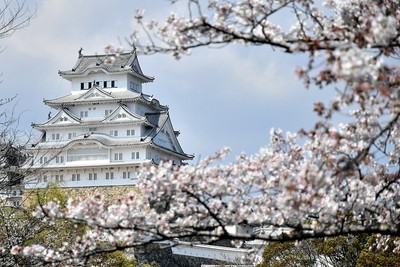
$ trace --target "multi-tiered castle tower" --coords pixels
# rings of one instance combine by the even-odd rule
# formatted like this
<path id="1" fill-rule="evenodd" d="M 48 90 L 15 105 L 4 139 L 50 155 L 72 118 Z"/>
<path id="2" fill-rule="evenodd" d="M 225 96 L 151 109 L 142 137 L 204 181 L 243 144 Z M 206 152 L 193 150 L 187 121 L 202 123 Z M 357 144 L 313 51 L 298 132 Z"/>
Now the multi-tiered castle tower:
<path id="1" fill-rule="evenodd" d="M 54 181 L 62 187 L 80 187 L 135 184 L 138 169 L 144 164 L 158 164 L 162 159 L 172 160 L 175 164 L 180 165 L 186 160 L 190 160 L 194 156 L 184 153 L 177 139 L 179 132 L 173 129 L 167 106 L 162 105 L 153 97 L 142 93 L 142 83 L 152 82 L 154 78 L 145 75 L 141 70 L 135 50 L 117 55 L 83 55 L 80 49 L 78 59 L 75 65 L 71 70 L 59 71 L 60 76 L 71 82 L 71 93 L 58 98 L 44 101 L 47 106 L 56 109 L 55 115 L 49 117 L 44 123 L 32 124 L 32 127 L 42 132 L 40 140 L 28 150 L 33 156 L 30 165 L 32 176 L 26 179 L 26 188 L 46 187 L 50 181 Z"/>

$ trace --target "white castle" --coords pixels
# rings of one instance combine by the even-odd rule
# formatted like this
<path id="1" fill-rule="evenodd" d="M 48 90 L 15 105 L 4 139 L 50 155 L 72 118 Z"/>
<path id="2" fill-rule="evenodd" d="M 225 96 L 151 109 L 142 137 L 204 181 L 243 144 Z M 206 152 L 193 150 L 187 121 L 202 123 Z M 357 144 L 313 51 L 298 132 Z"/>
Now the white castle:
<path id="1" fill-rule="evenodd" d="M 138 169 L 145 164 L 157 164 L 162 160 L 171 160 L 177 165 L 184 164 L 184 160 L 190 160 L 194 156 L 184 153 L 177 138 L 179 131 L 175 131 L 172 125 L 167 106 L 161 105 L 158 100 L 142 92 L 142 83 L 152 82 L 154 78 L 144 75 L 140 67 L 135 49 L 130 52 L 117 55 L 84 55 L 79 50 L 79 56 L 75 65 L 71 70 L 59 71 L 60 76 L 71 82 L 71 93 L 58 98 L 44 101 L 46 105 L 57 110 L 54 116 L 50 116 L 44 123 L 32 124 L 33 128 L 41 132 L 41 136 L 38 142 L 32 145 L 28 150 L 32 157 L 29 167 L 31 175 L 25 178 L 25 188 L 43 188 L 53 181 L 61 187 L 81 187 L 123 185 L 131 185 L 136 183 Z"/>

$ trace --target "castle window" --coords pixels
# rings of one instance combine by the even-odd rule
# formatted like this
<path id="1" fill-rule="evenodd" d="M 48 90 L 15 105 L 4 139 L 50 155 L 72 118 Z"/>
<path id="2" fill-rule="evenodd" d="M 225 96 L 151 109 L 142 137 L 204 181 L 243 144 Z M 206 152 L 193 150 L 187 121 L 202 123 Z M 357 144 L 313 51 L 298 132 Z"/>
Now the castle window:
<path id="1" fill-rule="evenodd" d="M 112 113 L 112 110 L 105 110 L 105 116 L 107 116 Z"/>
<path id="2" fill-rule="evenodd" d="M 47 157 L 41 157 L 40 160 L 40 164 L 46 164 L 47 162 Z"/>
<path id="3" fill-rule="evenodd" d="M 107 81 L 104 81 L 103 84 L 103 88 L 107 88 Z"/>
<path id="4" fill-rule="evenodd" d="M 92 82 L 88 82 L 88 88 L 90 89 L 92 86 Z"/>
<path id="5" fill-rule="evenodd" d="M 80 174 L 72 174 L 72 181 L 80 181 Z"/>
<path id="6" fill-rule="evenodd" d="M 115 84 L 115 80 L 114 80 L 112 81 L 111 82 L 111 86 L 112 88 L 116 87 Z"/>
<path id="7" fill-rule="evenodd" d="M 81 90 L 84 90 L 85 88 L 84 84 L 85 83 L 81 82 Z"/>
<path id="8" fill-rule="evenodd" d="M 115 161 L 119 161 L 123 160 L 123 153 L 115 153 L 114 155 L 114 159 Z"/>
<path id="9" fill-rule="evenodd" d="M 59 133 L 55 134 L 53 132 L 52 136 L 52 140 L 59 140 L 60 138 L 60 134 Z"/>
<path id="10" fill-rule="evenodd" d="M 133 159 L 139 159 L 140 154 L 138 153 L 140 152 L 132 152 L 132 156 L 131 154 L 132 158 Z"/>
<path id="11" fill-rule="evenodd" d="M 89 132 L 92 132 L 97 131 L 97 127 L 90 127 L 89 130 Z"/>
<path id="12" fill-rule="evenodd" d="M 89 173 L 89 180 L 97 180 L 97 173 Z"/>
<path id="13" fill-rule="evenodd" d="M 118 136 L 118 131 L 116 130 L 114 131 L 110 131 L 110 135 L 113 136 Z"/>
<path id="14" fill-rule="evenodd" d="M 56 156 L 56 163 L 63 163 L 64 161 L 64 156 Z"/>
<path id="15" fill-rule="evenodd" d="M 123 172 L 123 179 L 130 179 L 130 172 Z"/>
<path id="16" fill-rule="evenodd" d="M 127 136 L 134 136 L 135 134 L 135 130 L 133 129 L 128 129 L 127 132 Z"/>
<path id="17" fill-rule="evenodd" d="M 107 181 L 109 179 L 114 179 L 114 173 L 112 172 L 108 173 L 107 171 L 106 176 Z"/>
<path id="18" fill-rule="evenodd" d="M 88 111 L 81 111 L 80 113 L 80 117 L 88 117 Z"/>
<path id="19" fill-rule="evenodd" d="M 68 139 L 72 139 L 72 138 L 76 137 L 76 133 L 68 133 Z"/>
<path id="20" fill-rule="evenodd" d="M 55 180 L 58 182 L 63 182 L 63 175 L 55 175 Z"/>
<path id="21" fill-rule="evenodd" d="M 47 175 L 43 175 L 43 182 L 47 182 Z"/>

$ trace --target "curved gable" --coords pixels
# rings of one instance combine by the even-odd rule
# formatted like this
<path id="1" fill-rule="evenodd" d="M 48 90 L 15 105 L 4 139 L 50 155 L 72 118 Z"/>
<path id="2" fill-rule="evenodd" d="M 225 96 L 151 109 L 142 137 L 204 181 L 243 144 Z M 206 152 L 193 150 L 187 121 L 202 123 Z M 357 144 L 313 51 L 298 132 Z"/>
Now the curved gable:
<path id="1" fill-rule="evenodd" d="M 66 124 L 78 124 L 81 122 L 80 118 L 79 118 L 74 115 L 69 111 L 67 109 L 63 108 L 64 109 L 60 109 L 58 113 L 54 116 L 50 118 L 47 122 L 44 123 L 44 125 L 52 125 L 61 124 L 59 125 Z"/>
<path id="2" fill-rule="evenodd" d="M 181 147 L 177 138 L 174 130 L 169 115 L 162 127 L 159 131 L 159 134 L 156 136 L 155 141 L 156 142 L 160 145 L 168 148 L 179 153 L 184 153 Z"/>
<path id="3" fill-rule="evenodd" d="M 85 93 L 75 99 L 76 101 L 89 100 L 108 99 L 112 99 L 114 98 L 110 93 L 103 90 L 95 85 Z"/>
<path id="4" fill-rule="evenodd" d="M 109 116 L 105 118 L 102 122 L 107 122 L 128 121 L 132 121 L 143 120 L 143 118 L 136 114 L 132 112 L 124 105 L 120 105 L 119 107 L 112 112 Z"/>

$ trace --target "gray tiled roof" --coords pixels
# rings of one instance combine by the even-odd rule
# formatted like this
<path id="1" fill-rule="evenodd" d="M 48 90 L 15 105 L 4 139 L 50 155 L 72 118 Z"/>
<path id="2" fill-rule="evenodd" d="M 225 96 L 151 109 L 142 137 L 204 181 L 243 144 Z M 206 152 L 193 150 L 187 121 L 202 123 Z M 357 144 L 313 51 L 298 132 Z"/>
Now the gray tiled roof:
<path id="1" fill-rule="evenodd" d="M 185 158 L 190 158 L 193 156 L 185 154 L 182 150 L 177 151 L 171 150 L 157 145 L 153 143 L 150 137 L 142 138 L 138 137 L 122 138 L 114 137 L 103 134 L 93 133 L 95 134 L 88 134 L 77 136 L 74 140 L 70 140 L 55 142 L 47 142 L 39 143 L 32 147 L 28 150 L 53 149 L 57 150 L 60 149 L 64 149 L 76 143 L 79 143 L 83 141 L 89 141 L 98 142 L 107 147 L 126 147 L 145 146 L 149 145 L 156 146 L 165 150 L 176 154 L 181 156 Z"/>
<path id="2" fill-rule="evenodd" d="M 153 140 L 159 133 L 166 124 L 169 123 L 172 128 L 172 125 L 168 111 L 162 111 L 164 112 L 160 112 L 146 113 L 145 115 L 148 121 L 157 127 L 150 129 L 145 133 L 144 132 L 144 136 L 149 137 Z M 170 137 L 174 140 L 175 148 L 174 152 L 188 156 L 189 155 L 185 154 L 180 145 L 174 132 L 173 131 L 173 135 Z M 157 144 L 153 143 L 154 145 L 158 146 Z M 165 148 L 163 148 L 167 150 L 169 149 Z"/>
<path id="3" fill-rule="evenodd" d="M 89 103 L 114 103 L 123 102 L 123 103 L 136 101 L 138 100 L 146 103 L 147 104 L 152 104 L 159 110 L 168 110 L 168 107 L 160 104 L 158 100 L 142 93 L 138 93 L 133 91 L 128 90 L 122 91 L 118 91 L 110 90 L 108 94 L 109 94 L 110 98 L 106 98 L 102 99 L 102 98 L 91 99 L 91 98 L 87 99 L 81 98 L 82 94 L 70 94 L 57 98 L 48 100 L 44 100 L 44 103 L 49 106 L 55 108 L 72 106 L 81 104 L 85 105 Z"/>
<path id="4" fill-rule="evenodd" d="M 72 125 L 70 124 L 55 124 L 37 123 L 32 123 L 31 126 L 38 130 L 42 130 L 58 128 L 68 128 L 72 127 L 85 128 L 93 127 L 104 126 L 104 123 L 102 118 L 95 118 L 91 120 L 81 120 L 81 123 Z M 121 121 L 112 122 L 114 121 L 108 122 L 106 123 L 109 125 L 134 125 L 143 124 L 147 125 L 151 127 L 155 126 L 146 121 L 146 119 L 140 119 L 142 120 L 129 121 L 125 121 L 119 122 Z"/>
<path id="5" fill-rule="evenodd" d="M 150 123 L 157 126 L 161 128 L 168 118 L 169 117 L 168 112 L 155 112 L 153 113 L 145 113 L 145 115 Z"/>
<path id="6" fill-rule="evenodd" d="M 53 105 L 57 106 L 58 105 L 64 104 L 64 106 L 68 106 L 68 104 L 71 104 L 86 103 L 94 101 L 95 102 L 117 102 L 121 100 L 135 100 L 141 98 L 143 98 L 141 94 L 133 91 L 125 90 L 127 91 L 111 91 L 109 95 L 113 98 L 111 99 L 78 99 L 83 95 L 79 94 L 70 94 L 57 98 L 48 100 L 44 100 L 44 104 L 52 106 Z"/>
<path id="7" fill-rule="evenodd" d="M 135 50 L 128 53 L 122 53 L 118 55 L 113 54 L 103 55 L 83 55 L 80 53 L 77 61 L 74 67 L 70 70 L 63 71 L 59 71 L 59 73 L 62 77 L 67 79 L 73 76 L 79 75 L 84 75 L 92 71 L 97 70 L 103 70 L 108 73 L 124 73 L 129 72 L 139 77 L 144 81 L 151 81 L 155 78 L 148 76 L 144 75 L 142 71 L 138 62 L 137 57 Z M 114 61 L 110 64 L 109 58 L 113 57 Z"/>

